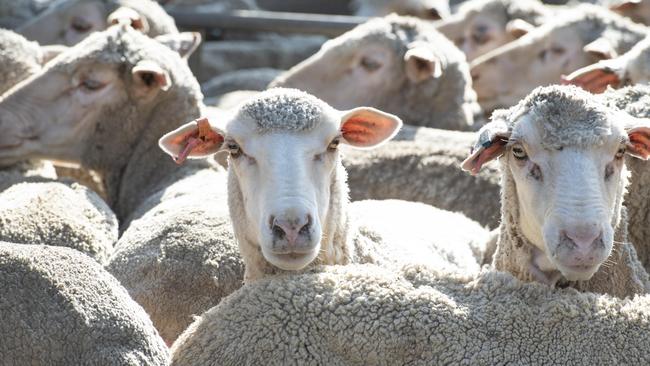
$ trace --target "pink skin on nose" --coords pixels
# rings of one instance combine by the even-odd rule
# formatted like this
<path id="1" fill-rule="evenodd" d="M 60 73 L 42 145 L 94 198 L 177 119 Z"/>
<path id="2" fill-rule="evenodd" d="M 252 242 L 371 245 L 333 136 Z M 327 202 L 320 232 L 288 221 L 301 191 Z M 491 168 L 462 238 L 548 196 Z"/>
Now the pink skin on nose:
<path id="1" fill-rule="evenodd" d="M 291 246 L 295 245 L 299 234 L 301 229 L 306 225 L 307 225 L 307 221 L 298 223 L 294 222 L 289 222 L 288 220 L 276 219 L 274 223 L 284 231 L 286 240 Z"/>
<path id="2" fill-rule="evenodd" d="M 602 231 L 592 226 L 584 227 L 572 228 L 565 231 L 565 235 L 570 239 L 576 244 L 578 250 L 582 252 L 587 251 L 591 248 L 593 243 L 597 240 L 602 233 Z"/>

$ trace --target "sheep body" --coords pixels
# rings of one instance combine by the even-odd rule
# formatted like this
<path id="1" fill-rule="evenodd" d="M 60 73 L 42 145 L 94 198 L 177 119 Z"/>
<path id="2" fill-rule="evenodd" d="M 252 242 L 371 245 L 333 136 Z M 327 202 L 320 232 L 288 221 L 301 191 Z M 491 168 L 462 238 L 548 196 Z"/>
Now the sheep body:
<path id="1" fill-rule="evenodd" d="M 102 265 L 107 261 L 113 250 L 113 245 L 118 239 L 118 224 L 114 214 L 101 198 L 87 188 L 78 184 L 42 179 L 33 179 L 23 178 L 20 183 L 13 185 L 0 193 L 0 241 L 28 244 L 47 243 L 52 246 L 61 246 L 73 248 L 90 256 Z"/>
<path id="2" fill-rule="evenodd" d="M 35 245 L 18 245 L 0 242 L 0 289 L 3 295 L 0 299 L 0 311 L 3 315 L 0 330 L 4 338 L 0 345 L 0 358 L 3 364 L 12 365 L 38 364 L 43 365 L 166 365 L 169 361 L 168 351 L 144 311 L 128 295 L 115 279 L 92 260 L 72 249 Z"/>
<path id="3" fill-rule="evenodd" d="M 409 266 L 395 272 L 369 265 L 349 265 L 324 268 L 314 273 L 270 278 L 246 285 L 197 319 L 172 347 L 172 365 L 235 365 L 248 364 L 345 365 L 356 364 L 379 365 L 414 364 L 494 364 L 507 363 L 556 364 L 590 363 L 597 364 L 636 364 L 650 361 L 650 336 L 648 332 L 650 295 L 621 300 L 591 293 L 579 293 L 572 289 L 556 290 L 537 284 L 525 284 L 502 272 L 483 272 L 477 277 L 445 273 L 419 266 Z"/>

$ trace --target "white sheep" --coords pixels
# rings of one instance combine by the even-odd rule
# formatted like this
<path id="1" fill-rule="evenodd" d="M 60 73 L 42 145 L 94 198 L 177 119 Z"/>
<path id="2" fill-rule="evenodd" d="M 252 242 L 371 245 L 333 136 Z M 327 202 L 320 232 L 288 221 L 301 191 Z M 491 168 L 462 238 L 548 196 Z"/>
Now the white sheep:
<path id="1" fill-rule="evenodd" d="M 178 32 L 174 21 L 159 4 L 151 0 L 59 0 L 50 6 L 44 11 L 16 29 L 16 31 L 31 40 L 37 41 L 41 44 L 57 44 L 74 45 L 92 33 L 106 29 L 109 25 L 119 23 L 126 23 L 152 37 Z"/>
<path id="2" fill-rule="evenodd" d="M 373 19 L 324 44 L 320 51 L 283 74 L 274 81 L 270 86 L 296 88 L 312 94 L 339 109 L 347 109 L 360 105 L 368 105 L 400 116 L 407 124 L 457 130 L 471 130 L 477 128 L 478 123 L 473 117 L 480 114 L 464 55 L 453 44 L 426 22 L 415 18 L 391 15 L 386 17 Z"/>
<path id="3" fill-rule="evenodd" d="M 91 256 L 100 263 L 105 263 L 112 252 L 114 244 L 118 238 L 116 217 L 101 199 L 93 192 L 77 184 L 55 181 L 57 175 L 51 163 L 39 161 L 28 161 L 0 168 L 0 241 L 6 241 L 25 244 L 46 243 L 50 245 L 71 247 Z M 4 71 L 0 79 L 0 94 L 12 88 L 15 84 L 41 71 L 41 65 L 64 49 L 60 47 L 42 47 L 11 31 L 0 29 L 0 68 Z"/>
<path id="4" fill-rule="evenodd" d="M 0 358 L 2 365 L 156 365 L 165 366 L 169 361 L 168 351 L 143 309 L 131 299 L 123 287 L 108 273 L 92 260 L 72 249 L 39 245 L 22 245 L 0 242 L 0 309 L 2 314 L 0 352 Z"/>
<path id="5" fill-rule="evenodd" d="M 564 12 L 518 39 L 472 61 L 471 68 L 474 89 L 477 94 L 479 103 L 487 112 L 502 107 L 510 107 L 530 93 L 535 87 L 559 83 L 562 76 L 602 59 L 611 58 L 628 51 L 638 42 L 647 36 L 648 29 L 604 8 L 588 4 L 583 4 Z"/>
<path id="6" fill-rule="evenodd" d="M 547 365 L 556 364 L 644 364 L 650 361 L 650 295 L 623 300 L 591 293 L 580 293 L 572 289 L 555 290 L 538 284 L 521 282 L 504 272 L 483 272 L 478 277 L 444 273 L 418 266 L 409 266 L 395 272 L 371 265 L 348 265 L 323 268 L 315 273 L 268 278 L 246 285 L 197 319 L 172 346 L 172 366 L 196 366 L 260 364 L 275 365 L 488 365 L 515 364 Z"/>
<path id="7" fill-rule="evenodd" d="M 488 233 L 478 225 L 462 216 L 415 203 L 398 202 L 359 203 L 358 213 L 373 211 L 367 226 L 349 210 L 344 168 L 340 162 L 338 144 L 344 144 L 358 148 L 372 148 L 391 138 L 402 124 L 397 117 L 366 106 L 340 112 L 313 96 L 294 89 L 275 88 L 264 92 L 222 116 L 215 126 L 206 119 L 188 123 L 162 137 L 160 147 L 178 161 L 209 156 L 223 149 L 230 152 L 228 174 L 228 203 L 234 231 L 245 265 L 244 281 L 252 281 L 268 275 L 300 270 L 317 264 L 378 263 L 388 264 L 407 261 L 422 261 L 435 265 L 446 262 L 422 247 L 439 248 L 448 258 L 459 258 L 452 265 L 455 269 L 471 271 L 479 268 L 474 253 L 468 244 L 474 240 L 482 244 Z M 413 220 L 409 223 L 403 216 L 405 212 L 419 212 L 427 223 Z M 409 246 L 393 245 L 394 238 L 411 238 Z M 399 222 L 406 228 L 401 232 L 398 225 L 387 227 L 388 222 Z M 451 227 L 464 227 L 463 232 L 453 231 Z M 472 258 L 472 267 L 465 266 L 468 257 Z"/>
<path id="8" fill-rule="evenodd" d="M 211 302 L 196 310 L 192 307 L 206 297 L 217 302 L 225 290 L 229 292 L 240 286 L 243 268 L 233 239 L 230 244 L 235 255 L 228 257 L 228 250 L 216 251 L 215 242 L 210 235 L 192 237 L 191 244 L 177 237 L 191 232 L 203 214 L 192 217 L 164 214 L 192 204 L 192 197 L 198 196 L 203 204 L 217 200 L 200 196 L 207 183 L 226 175 L 216 165 L 201 161 L 193 162 L 180 169 L 157 148 L 158 139 L 165 132 L 176 127 L 179 121 L 200 117 L 203 106 L 199 87 L 186 62 L 178 53 L 136 31 L 124 26 L 116 26 L 105 31 L 93 34 L 49 63 L 46 68 L 15 90 L 0 102 L 0 140 L 19 134 L 15 127 L 23 126 L 39 133 L 38 140 L 0 151 L 0 161 L 37 157 L 65 160 L 99 172 L 106 187 L 109 205 L 117 214 L 123 233 L 106 268 L 127 287 L 134 299 L 142 304 L 167 341 L 191 321 L 191 314 L 203 312 L 215 303 Z M 163 299 L 173 298 L 183 305 L 179 308 L 168 308 Z M 173 332 L 160 325 L 175 323 Z M 207 206 L 202 212 L 207 211 L 216 204 Z M 76 85 L 71 93 L 69 85 Z M 152 273 L 165 274 L 148 277 Z M 167 42 L 173 46 L 181 43 Z M 146 300 L 155 297 L 156 301 Z"/>
<path id="9" fill-rule="evenodd" d="M 650 131 L 645 123 L 595 100 L 591 94 L 571 86 L 552 86 L 536 89 L 516 106 L 493 114 L 492 121 L 481 129 L 473 152 L 463 164 L 463 168 L 473 173 L 478 172 L 484 163 L 501 156 L 502 212 L 500 233 L 493 262 L 494 269 L 510 272 L 523 281 L 536 281 L 554 286 L 558 283 L 570 281 L 570 285 L 579 289 L 623 297 L 646 292 L 650 289 L 647 273 L 638 260 L 634 247 L 628 242 L 626 212 L 622 205 L 627 183 L 627 173 L 624 163 L 625 153 L 647 160 L 650 150 L 643 143 Z"/>
<path id="10" fill-rule="evenodd" d="M 470 61 L 488 52 L 512 41 L 522 36 L 551 18 L 553 11 L 537 0 L 471 0 L 461 4 L 455 13 L 447 19 L 436 24 L 436 29 L 454 42 L 465 54 Z"/>

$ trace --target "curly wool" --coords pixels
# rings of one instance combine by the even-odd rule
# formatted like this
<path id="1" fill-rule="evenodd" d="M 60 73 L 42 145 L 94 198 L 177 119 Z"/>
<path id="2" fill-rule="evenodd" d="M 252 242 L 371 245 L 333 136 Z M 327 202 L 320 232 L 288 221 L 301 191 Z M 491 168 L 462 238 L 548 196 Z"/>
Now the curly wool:
<path id="1" fill-rule="evenodd" d="M 101 264 L 106 263 L 113 250 L 113 246 L 118 238 L 118 224 L 114 214 L 101 198 L 91 190 L 79 184 L 62 182 L 39 178 L 22 177 L 21 182 L 13 185 L 0 193 L 0 241 L 27 244 L 47 243 L 52 246 L 60 246 L 72 248 L 88 255 Z"/>
<path id="2" fill-rule="evenodd" d="M 172 365 L 194 366 L 258 364 L 277 365 L 333 365 L 482 364 L 636 364 L 650 362 L 650 295 L 623 300 L 591 293 L 579 293 L 572 289 L 556 290 L 537 284 L 525 284 L 502 272 L 483 272 L 477 277 L 441 273 L 432 268 L 410 266 L 395 272 L 369 265 L 325 267 L 315 273 L 266 279 L 246 285 L 196 320 L 172 347 Z"/>
<path id="3" fill-rule="evenodd" d="M 541 145 L 548 149 L 558 149 L 562 147 L 574 145 L 582 146 L 595 145 L 603 145 L 605 137 L 611 133 L 610 124 L 612 113 L 606 106 L 593 102 L 591 94 L 574 86 L 564 87 L 550 86 L 536 89 L 515 106 L 505 110 L 495 111 L 492 117 L 494 121 L 504 121 L 507 128 L 510 132 L 523 116 L 533 123 L 542 127 L 542 138 Z M 519 136 L 513 135 L 510 140 L 518 140 Z"/>
<path id="4" fill-rule="evenodd" d="M 168 350 L 142 308 L 135 303 L 117 281 L 90 258 L 72 249 L 39 245 L 19 245 L 0 242 L 0 308 L 2 318 L 0 329 L 3 339 L 0 343 L 0 359 L 3 365 L 114 365 L 167 365 L 169 361 Z"/>
<path id="5" fill-rule="evenodd" d="M 253 119 L 257 125 L 256 129 L 258 133 L 263 133 L 272 132 L 276 130 L 287 131 L 303 131 L 310 130 L 320 123 L 324 110 L 329 108 L 326 103 L 306 93 L 296 89 L 274 88 L 259 94 L 255 97 L 241 105 L 240 112 Z"/>

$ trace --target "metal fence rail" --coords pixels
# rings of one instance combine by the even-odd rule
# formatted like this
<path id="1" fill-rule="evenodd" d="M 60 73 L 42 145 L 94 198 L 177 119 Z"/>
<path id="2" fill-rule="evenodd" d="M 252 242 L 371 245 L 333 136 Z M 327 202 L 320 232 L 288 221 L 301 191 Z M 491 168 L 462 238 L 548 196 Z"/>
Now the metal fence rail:
<path id="1" fill-rule="evenodd" d="M 333 37 L 337 36 L 366 21 L 366 17 L 361 17 L 341 15 L 330 15 L 299 13 L 279 12 L 255 10 L 239 10 L 226 13 L 214 12 L 200 12 L 185 10 L 170 10 L 169 13 L 175 20 L 179 27 L 190 29 L 208 29 L 241 30 L 259 32 L 318 34 Z"/>

